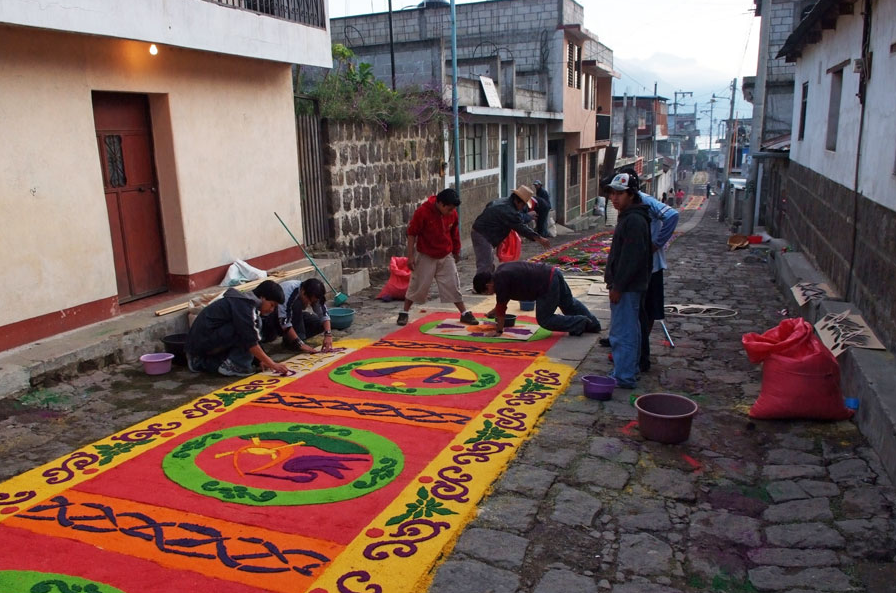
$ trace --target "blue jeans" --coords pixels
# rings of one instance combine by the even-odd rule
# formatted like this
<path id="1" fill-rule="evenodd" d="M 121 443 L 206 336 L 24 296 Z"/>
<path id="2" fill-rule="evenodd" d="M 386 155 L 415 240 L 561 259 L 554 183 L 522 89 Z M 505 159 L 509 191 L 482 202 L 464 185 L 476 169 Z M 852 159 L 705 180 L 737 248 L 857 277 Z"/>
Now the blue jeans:
<path id="1" fill-rule="evenodd" d="M 641 330 L 639 316 L 641 300 L 643 296 L 643 292 L 623 292 L 618 303 L 610 305 L 611 315 L 611 323 L 609 333 L 609 338 L 613 356 L 614 368 L 610 375 L 615 378 L 619 386 L 625 388 L 632 388 L 636 387 L 639 374 L 639 363 L 641 343 Z"/>
<path id="2" fill-rule="evenodd" d="M 584 333 L 589 322 L 599 326 L 597 318 L 578 300 L 574 298 L 560 270 L 555 269 L 548 292 L 536 300 L 536 318 L 540 326 L 549 330 L 567 332 L 577 335 Z M 558 307 L 563 314 L 559 316 L 556 312 Z"/>

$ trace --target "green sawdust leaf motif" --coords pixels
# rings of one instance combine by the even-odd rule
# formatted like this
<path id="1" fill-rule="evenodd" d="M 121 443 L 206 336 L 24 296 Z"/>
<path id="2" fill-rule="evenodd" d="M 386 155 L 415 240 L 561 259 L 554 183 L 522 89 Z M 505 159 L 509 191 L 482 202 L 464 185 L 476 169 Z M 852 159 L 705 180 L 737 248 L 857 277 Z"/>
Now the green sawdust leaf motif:
<path id="1" fill-rule="evenodd" d="M 516 438 L 516 435 L 505 431 L 497 427 L 491 421 L 486 420 L 482 429 L 476 431 L 476 436 L 465 441 L 464 444 L 470 444 L 483 441 L 491 441 L 512 438 Z"/>
<path id="2" fill-rule="evenodd" d="M 248 391 L 240 392 L 223 392 L 213 394 L 221 400 L 225 407 L 231 406 L 235 401 L 260 392 L 262 391 L 260 388 Z"/>
<path id="3" fill-rule="evenodd" d="M 523 385 L 512 393 L 520 394 L 534 392 L 542 392 L 550 390 L 547 386 L 531 379 L 532 378 L 526 378 Z"/>
<path id="4" fill-rule="evenodd" d="M 381 466 L 370 470 L 370 482 L 355 481 L 352 486 L 359 489 L 368 489 L 374 487 L 380 480 L 393 478 L 395 474 L 395 468 L 397 465 L 397 460 L 389 457 L 385 457 L 380 460 Z"/>
<path id="5" fill-rule="evenodd" d="M 265 502 L 273 500 L 277 497 L 277 493 L 272 491 L 261 491 L 260 494 L 256 494 L 248 488 L 244 486 L 220 486 L 220 482 L 216 480 L 202 484 L 202 490 L 209 492 L 217 492 L 224 500 L 245 499 L 249 499 L 256 502 Z"/>
<path id="6" fill-rule="evenodd" d="M 417 492 L 417 499 L 415 502 L 406 504 L 407 512 L 389 519 L 386 523 L 387 526 L 398 524 L 410 518 L 432 517 L 434 515 L 456 515 L 457 513 L 445 507 L 442 503 L 431 497 L 428 491 L 425 487 L 421 487 Z"/>
<path id="7" fill-rule="evenodd" d="M 191 457 L 191 451 L 204 449 L 206 445 L 206 441 L 211 440 L 217 440 L 223 437 L 223 434 L 215 432 L 207 434 L 197 439 L 185 442 L 175 452 L 171 454 L 173 458 L 184 459 Z"/>
<path id="8" fill-rule="evenodd" d="M 316 435 L 310 432 L 300 432 L 278 431 L 276 432 L 265 432 L 254 435 L 246 435 L 239 437 L 244 440 L 250 440 L 254 437 L 266 441 L 281 441 L 292 445 L 301 444 L 316 448 L 329 453 L 350 454 L 365 454 L 370 453 L 366 448 L 353 442 L 337 438 Z"/>
<path id="9" fill-rule="evenodd" d="M 154 439 L 146 439 L 146 440 L 124 443 L 116 443 L 112 445 L 93 445 L 101 458 L 98 465 L 102 466 L 108 464 L 117 456 L 123 454 L 128 453 L 136 447 L 148 444 L 154 441 Z"/>
<path id="10" fill-rule="evenodd" d="M 89 584 L 82 587 L 76 584 L 69 585 L 69 584 L 59 580 L 48 580 L 36 584 L 31 587 L 28 593 L 51 593 L 55 591 L 59 593 L 101 593 L 101 590 L 94 584 Z"/>
<path id="11" fill-rule="evenodd" d="M 318 435 L 329 433 L 334 433 L 338 436 L 345 437 L 349 437 L 353 434 L 352 430 L 348 428 L 328 425 L 293 425 L 288 428 L 289 431 L 296 432 L 300 431 L 307 432 L 311 432 Z"/>

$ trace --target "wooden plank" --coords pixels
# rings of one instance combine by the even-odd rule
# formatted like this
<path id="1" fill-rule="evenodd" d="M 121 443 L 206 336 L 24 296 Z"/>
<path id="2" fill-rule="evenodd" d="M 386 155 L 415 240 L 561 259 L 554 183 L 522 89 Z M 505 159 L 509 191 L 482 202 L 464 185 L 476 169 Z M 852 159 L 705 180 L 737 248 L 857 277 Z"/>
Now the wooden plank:
<path id="1" fill-rule="evenodd" d="M 234 288 L 242 292 L 253 289 L 265 280 L 271 279 L 279 283 L 315 269 L 313 266 L 306 266 L 298 269 L 275 271 L 270 273 L 267 278 L 256 280 L 231 287 L 226 287 L 220 290 L 213 292 L 203 293 L 202 296 L 216 296 L 224 291 L 228 288 Z M 189 301 L 161 309 L 155 311 L 155 316 L 162 316 L 189 308 Z"/>

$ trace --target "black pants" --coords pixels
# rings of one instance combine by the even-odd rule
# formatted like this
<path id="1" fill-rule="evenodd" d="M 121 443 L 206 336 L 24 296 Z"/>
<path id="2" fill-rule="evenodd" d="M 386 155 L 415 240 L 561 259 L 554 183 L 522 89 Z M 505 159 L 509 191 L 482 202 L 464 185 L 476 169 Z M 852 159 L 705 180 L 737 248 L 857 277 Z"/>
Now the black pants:
<path id="1" fill-rule="evenodd" d="M 303 341 L 311 337 L 318 335 L 324 331 L 323 323 L 317 315 L 307 311 L 294 309 L 292 313 L 292 325 L 299 339 Z M 268 342 L 272 341 L 284 333 L 280 326 L 276 313 L 273 313 L 263 318 L 262 327 L 262 342 Z"/>
<path id="2" fill-rule="evenodd" d="M 535 211 L 537 215 L 536 232 L 543 237 L 547 236 L 547 225 L 549 213 L 551 209 L 550 203 L 546 200 L 540 198 L 536 198 L 536 204 Z"/>

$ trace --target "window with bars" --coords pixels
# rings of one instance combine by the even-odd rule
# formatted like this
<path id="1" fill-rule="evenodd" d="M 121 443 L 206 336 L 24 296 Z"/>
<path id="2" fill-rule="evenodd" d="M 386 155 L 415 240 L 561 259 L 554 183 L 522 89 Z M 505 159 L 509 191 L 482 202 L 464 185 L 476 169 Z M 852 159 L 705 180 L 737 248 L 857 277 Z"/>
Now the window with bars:
<path id="1" fill-rule="evenodd" d="M 485 145 L 485 126 L 482 124 L 464 124 L 465 151 L 464 166 L 464 172 L 479 170 L 484 168 L 483 158 Z"/>
<path id="2" fill-rule="evenodd" d="M 579 184 L 579 155 L 575 154 L 568 157 L 568 186 L 571 187 Z"/>
<path id="3" fill-rule="evenodd" d="M 567 85 L 572 88 L 582 88 L 582 48 L 574 43 L 569 42 L 567 48 Z"/>
<path id="4" fill-rule="evenodd" d="M 538 125 L 527 125 L 526 142 L 526 160 L 536 160 L 539 156 L 539 152 L 538 147 L 539 143 Z"/>
<path id="5" fill-rule="evenodd" d="M 106 150 L 108 183 L 111 188 L 127 186 L 127 179 L 125 174 L 122 147 L 122 139 L 120 135 L 108 135 L 103 138 Z"/>

